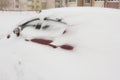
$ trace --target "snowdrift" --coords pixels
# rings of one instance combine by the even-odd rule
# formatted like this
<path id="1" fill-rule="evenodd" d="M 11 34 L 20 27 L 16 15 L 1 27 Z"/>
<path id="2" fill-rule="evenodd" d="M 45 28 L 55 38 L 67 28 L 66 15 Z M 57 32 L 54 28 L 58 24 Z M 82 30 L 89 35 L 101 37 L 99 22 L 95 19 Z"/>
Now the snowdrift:
<path id="1" fill-rule="evenodd" d="M 41 13 L 37 13 L 31 12 L 32 13 L 25 12 L 21 13 L 13 12 L 14 13 L 6 12 L 0 12 L 0 23 L 0 37 L 0 80 L 120 80 L 119 73 L 120 75 L 120 53 L 120 16 L 120 10 L 103 8 L 76 7 L 73 8 L 61 8 L 45 10 Z M 22 30 L 19 37 L 15 37 L 17 36 L 12 32 L 16 27 L 23 22 L 24 24 L 24 20 L 31 17 L 33 18 L 35 17 L 40 18 L 41 28 L 39 29 L 35 29 L 35 27 L 27 27 Z M 50 21 L 44 21 L 44 17 L 55 18 L 53 19 L 59 18 L 63 20 L 66 24 L 62 24 L 58 22 Z M 68 50 L 62 49 L 67 47 L 68 49 L 68 45 L 69 43 L 69 48 L 73 48 L 72 50 Z M 11 36 L 8 40 L 6 37 L 7 34 L 10 34 Z M 51 26 L 45 29 L 42 28 L 47 25 Z M 5 21 L 9 18 L 9 25 L 8 23 L 7 25 L 8 21 Z M 40 42 L 37 40 L 41 40 Z"/>

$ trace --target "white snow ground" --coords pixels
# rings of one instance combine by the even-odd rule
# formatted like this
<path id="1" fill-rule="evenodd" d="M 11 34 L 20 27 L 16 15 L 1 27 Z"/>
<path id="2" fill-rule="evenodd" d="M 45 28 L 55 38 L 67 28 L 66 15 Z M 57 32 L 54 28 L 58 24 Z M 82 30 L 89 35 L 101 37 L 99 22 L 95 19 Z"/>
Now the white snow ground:
<path id="1" fill-rule="evenodd" d="M 38 14 L 34 12 L 0 12 L 0 80 L 120 80 L 120 10 L 103 8 L 95 8 L 83 7 L 81 8 L 68 8 L 54 9 L 46 10 L 39 14 Z M 12 32 L 12 31 L 21 21 L 36 16 L 40 16 L 38 17 L 42 18 L 46 16 L 63 18 L 64 21 L 68 24 L 66 28 L 67 29 L 67 33 L 63 35 L 58 35 L 57 31 L 63 30 L 63 26 L 61 29 L 60 26 L 62 24 L 54 23 L 46 23 L 44 24 L 49 24 L 53 26 L 53 27 L 49 29 L 44 31 L 42 30 L 31 30 L 31 28 L 23 30 L 22 35 L 23 37 L 15 38 L 17 37 L 13 36 L 9 39 L 4 38 L 6 35 Z M 60 45 L 66 43 L 68 43 L 74 46 L 76 48 L 72 51 L 69 51 L 58 48 L 55 49 L 48 46 L 24 41 L 25 36 L 26 37 L 38 37 L 53 38 L 54 40 L 53 44 Z"/>

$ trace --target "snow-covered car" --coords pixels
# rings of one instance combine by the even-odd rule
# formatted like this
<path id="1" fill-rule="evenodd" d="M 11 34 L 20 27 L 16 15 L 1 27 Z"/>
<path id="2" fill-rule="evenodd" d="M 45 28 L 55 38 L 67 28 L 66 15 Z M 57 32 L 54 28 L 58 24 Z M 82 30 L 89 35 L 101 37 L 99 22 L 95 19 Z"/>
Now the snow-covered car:
<path id="1" fill-rule="evenodd" d="M 42 18 L 44 19 L 36 18 L 32 19 L 27 21 L 23 23 L 18 25 L 18 27 L 16 27 L 13 31 L 14 35 L 15 33 L 18 38 L 21 34 L 22 33 L 24 33 L 25 31 L 25 34 L 30 33 L 31 32 L 27 32 L 28 30 L 29 31 L 28 27 L 29 28 L 33 29 L 33 30 L 34 32 L 34 33 L 31 33 L 36 35 L 34 35 L 33 37 L 32 35 L 32 39 L 26 39 L 29 37 L 25 38 L 26 41 L 30 41 L 46 45 L 48 45 L 54 48 L 60 47 L 67 50 L 73 50 L 74 48 L 72 45 L 68 44 L 69 43 L 59 45 L 53 44 L 54 41 L 56 37 L 64 35 L 66 33 L 66 29 L 68 26 L 66 22 L 63 22 L 62 18 L 55 18 L 51 17 L 53 18 L 47 17 Z M 36 31 L 34 31 L 34 30 L 36 30 L 39 32 L 37 34 Z M 7 38 L 10 38 L 10 35 L 8 35 Z M 26 31 L 23 30 L 27 28 L 27 30 L 27 31 Z M 30 36 L 31 38 L 31 35 L 29 35 Z"/>
<path id="2" fill-rule="evenodd" d="M 56 18 L 56 19 L 53 19 L 48 17 L 45 17 L 42 21 L 40 18 L 35 18 L 21 24 L 19 24 L 18 27 L 13 30 L 13 33 L 15 33 L 17 37 L 18 36 L 19 38 L 20 34 L 23 29 L 27 27 L 33 27 L 34 29 L 41 29 L 42 28 L 43 30 L 54 26 L 53 25 L 51 25 L 52 24 L 56 25 L 56 24 L 54 24 L 54 23 L 60 23 L 59 25 L 61 24 L 67 25 L 67 23 L 64 22 L 62 22 L 62 19 Z M 44 23 L 45 25 L 43 25 Z M 57 25 L 56 27 L 58 27 Z M 55 22 L 53 23 L 53 22 Z M 52 23 L 50 24 L 50 23 Z"/>
<path id="3" fill-rule="evenodd" d="M 0 12 L 0 67 L 0 80 L 120 80 L 120 43 L 120 10 L 114 9 L 101 8 L 79 7 L 72 7 L 70 8 L 58 8 L 54 9 L 44 10 L 40 13 L 30 12 Z"/>

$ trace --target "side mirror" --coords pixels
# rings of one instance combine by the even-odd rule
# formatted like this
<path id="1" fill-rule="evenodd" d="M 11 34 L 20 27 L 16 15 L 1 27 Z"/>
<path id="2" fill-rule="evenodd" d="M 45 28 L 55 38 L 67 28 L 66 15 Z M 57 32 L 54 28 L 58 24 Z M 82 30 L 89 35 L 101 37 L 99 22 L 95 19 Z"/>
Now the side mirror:
<path id="1" fill-rule="evenodd" d="M 19 28 L 21 27 L 18 27 L 14 29 L 13 31 L 14 35 L 15 33 L 17 37 L 20 36 L 21 29 Z"/>

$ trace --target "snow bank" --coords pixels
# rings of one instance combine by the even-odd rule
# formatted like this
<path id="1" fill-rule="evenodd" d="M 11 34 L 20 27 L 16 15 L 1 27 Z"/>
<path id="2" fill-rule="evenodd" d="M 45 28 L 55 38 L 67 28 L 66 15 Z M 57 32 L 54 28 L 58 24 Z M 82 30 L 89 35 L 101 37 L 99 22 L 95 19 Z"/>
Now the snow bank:
<path id="1" fill-rule="evenodd" d="M 120 53 L 120 22 L 119 24 L 120 18 L 120 11 L 115 9 L 99 8 L 93 8 L 85 7 L 87 8 L 82 7 L 84 8 L 66 8 L 54 9 L 46 10 L 39 14 L 36 15 L 40 17 L 40 18 L 49 17 L 60 17 L 64 19 L 64 20 L 68 25 L 65 27 L 66 33 L 58 36 L 59 31 L 64 28 L 59 28 L 60 24 L 56 23 L 49 23 L 51 25 L 56 26 L 44 31 L 45 30 L 35 30 L 31 28 L 26 28 L 22 33 L 21 37 L 16 38 L 15 36 L 9 39 L 5 39 L 5 38 L 0 40 L 0 65 L 3 67 L 0 67 L 0 80 L 120 80 L 119 73 L 120 75 Z M 45 45 L 36 44 L 28 41 L 28 42 L 23 39 L 31 37 L 40 37 L 49 39 L 53 39 L 53 43 L 52 44 L 60 45 L 62 44 L 69 43 L 75 47 L 76 48 L 72 51 L 67 51 L 60 48 L 55 48 L 55 49 Z M 16 18 L 20 18 L 21 14 L 17 15 L 18 16 L 13 15 L 18 13 L 15 12 L 12 16 L 16 17 L 10 18 L 12 23 L 14 23 L 11 25 L 16 25 L 16 21 L 15 23 Z M 1 32 L 3 30 L 2 34 L 7 33 L 3 31 L 9 31 L 7 30 L 9 29 L 5 30 L 1 27 L 0 28 Z M 26 15 L 24 16 L 28 17 L 35 14 L 35 13 L 28 15 L 25 13 Z M 5 15 L 7 14 L 2 14 L 0 13 L 1 15 Z M 2 16 L 5 18 L 6 20 L 6 16 Z M 4 25 L 0 23 L 0 25 L 2 26 Z M 4 21 L 2 20 L 0 19 L 0 21 Z M 8 24 L 5 25 L 9 26 Z"/>

